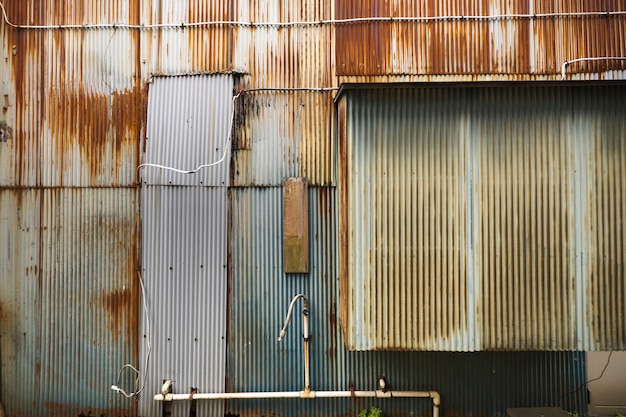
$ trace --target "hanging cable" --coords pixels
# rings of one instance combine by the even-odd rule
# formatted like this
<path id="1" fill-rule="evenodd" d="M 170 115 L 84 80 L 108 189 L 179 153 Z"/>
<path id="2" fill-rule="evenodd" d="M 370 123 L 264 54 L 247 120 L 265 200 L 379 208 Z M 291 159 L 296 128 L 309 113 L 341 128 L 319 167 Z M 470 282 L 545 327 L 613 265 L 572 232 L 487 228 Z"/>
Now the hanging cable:
<path id="1" fill-rule="evenodd" d="M 562 66 L 561 67 L 561 72 L 562 80 L 565 80 L 566 74 L 566 67 L 571 64 L 578 62 L 594 61 L 617 60 L 626 60 L 626 57 L 590 57 L 586 58 L 579 58 L 563 62 Z"/>
<path id="2" fill-rule="evenodd" d="M 218 165 L 222 163 L 226 158 L 230 145 L 232 137 L 232 132 L 234 121 L 235 105 L 238 98 L 244 94 L 256 92 L 281 91 L 290 92 L 308 91 L 319 92 L 339 91 L 339 87 L 330 87 L 326 88 L 257 88 L 242 90 L 232 98 L 232 106 L 227 136 L 222 147 L 223 151 L 222 156 L 217 161 L 201 165 L 191 170 L 185 170 L 178 168 L 162 165 L 150 163 L 141 164 L 137 168 L 138 173 L 141 168 L 151 167 L 183 174 L 193 174 L 199 172 L 201 169 Z"/>
<path id="3" fill-rule="evenodd" d="M 140 377 L 140 372 L 137 368 L 130 364 L 123 365 L 118 372 L 116 384 L 111 386 L 111 390 L 118 392 L 127 398 L 130 398 L 139 395 L 144 390 L 147 377 L 147 373 L 151 351 L 150 334 L 150 325 L 149 314 L 146 301 L 146 293 L 141 273 L 137 271 L 138 276 L 142 292 L 143 309 L 146 320 L 146 337 L 147 351 L 145 359 L 144 378 L 140 389 L 138 386 Z M 129 393 L 119 387 L 122 373 L 126 369 L 132 369 L 136 374 L 134 387 L 134 391 Z"/>

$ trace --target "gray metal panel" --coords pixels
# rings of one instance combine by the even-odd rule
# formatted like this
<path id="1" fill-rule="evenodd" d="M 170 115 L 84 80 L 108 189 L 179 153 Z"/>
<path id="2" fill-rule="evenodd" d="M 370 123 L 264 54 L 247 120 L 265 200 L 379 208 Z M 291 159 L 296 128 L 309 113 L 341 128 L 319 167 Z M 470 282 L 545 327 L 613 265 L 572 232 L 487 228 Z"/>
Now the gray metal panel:
<path id="1" fill-rule="evenodd" d="M 626 290 L 624 284 L 625 196 L 626 125 L 623 118 L 626 107 L 623 88 L 502 87 L 498 88 L 458 88 L 406 89 L 347 92 L 346 116 L 348 208 L 347 221 L 349 276 L 345 297 L 348 346 L 353 349 L 499 350 L 605 350 L 626 347 Z"/>
<path id="2" fill-rule="evenodd" d="M 2 398 L 8 415 L 75 415 L 92 412 L 110 415 L 126 415 L 132 411 L 132 403 L 112 393 L 108 388 L 116 381 L 118 369 L 126 363 L 136 364 L 139 287 L 136 277 L 136 189 L 47 189 L 7 191 L 0 192 L 2 203 L 2 254 L 10 262 L 2 262 L 0 310 L 2 314 L 2 325 L 0 329 L 2 373 Z M 126 375 L 119 383 L 131 387 L 132 376 Z"/>
<path id="3" fill-rule="evenodd" d="M 189 392 L 190 387 L 196 387 L 201 392 L 223 392 L 225 379 L 227 244 L 227 187 L 229 179 L 230 152 L 226 153 L 223 163 L 191 175 L 183 175 L 151 167 L 144 168 L 141 209 L 143 241 L 142 269 L 145 282 L 148 316 L 143 312 L 141 354 L 142 361 L 148 353 L 148 337 L 152 349 L 147 371 L 146 393 L 140 398 L 139 409 L 141 415 L 158 415 L 162 403 L 152 401 L 152 395 L 159 392 L 163 379 L 174 379 L 174 392 Z M 188 168 L 218 160 L 222 157 L 229 131 L 232 106 L 233 77 L 224 75 L 156 78 L 150 89 L 148 114 L 146 162 L 182 168 Z M 223 415 L 223 401 L 198 403 L 199 414 Z M 178 403 L 173 406 L 174 413 L 184 413 L 188 403 Z"/>
<path id="4" fill-rule="evenodd" d="M 174 392 L 185 393 L 195 386 L 202 392 L 224 392 L 226 333 L 226 281 L 227 187 L 177 187 L 149 186 L 142 188 L 143 267 L 148 315 L 143 314 L 140 358 L 143 373 L 148 339 L 152 347 L 147 373 L 146 391 L 140 398 L 139 415 L 159 415 L 161 404 L 153 401 L 152 396 L 159 392 L 163 379 L 174 379 Z M 223 401 L 205 401 L 198 404 L 198 415 L 223 415 Z M 174 413 L 180 414 L 190 404 L 183 402 L 175 404 Z"/>
<path id="5" fill-rule="evenodd" d="M 145 163 L 162 165 L 187 171 L 194 170 L 201 165 L 212 163 L 221 159 L 226 151 L 224 162 L 214 166 L 203 168 L 199 172 L 187 175 L 152 167 L 145 167 L 140 171 L 143 184 L 223 186 L 229 184 L 230 148 L 228 141 L 232 112 L 233 78 L 227 75 L 158 77 L 153 80 L 149 90 L 147 139 Z"/>

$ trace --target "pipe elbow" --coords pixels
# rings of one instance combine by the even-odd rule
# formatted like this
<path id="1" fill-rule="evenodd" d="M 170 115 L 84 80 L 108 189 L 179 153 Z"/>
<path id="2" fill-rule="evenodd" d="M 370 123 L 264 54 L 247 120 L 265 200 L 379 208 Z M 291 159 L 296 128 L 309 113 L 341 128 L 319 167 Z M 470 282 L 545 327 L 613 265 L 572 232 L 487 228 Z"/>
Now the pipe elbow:
<path id="1" fill-rule="evenodd" d="M 430 391 L 429 394 L 433 401 L 433 405 L 437 407 L 439 406 L 441 402 L 441 398 L 439 393 L 436 391 Z"/>

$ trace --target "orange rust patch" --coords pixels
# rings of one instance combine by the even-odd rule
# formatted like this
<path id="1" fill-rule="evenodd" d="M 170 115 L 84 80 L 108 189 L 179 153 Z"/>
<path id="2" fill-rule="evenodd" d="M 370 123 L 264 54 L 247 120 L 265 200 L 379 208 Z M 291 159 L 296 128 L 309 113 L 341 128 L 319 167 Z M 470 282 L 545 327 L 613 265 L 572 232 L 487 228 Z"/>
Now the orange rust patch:
<path id="1" fill-rule="evenodd" d="M 117 289 L 110 293 L 103 295 L 102 300 L 103 305 L 110 315 L 111 328 L 115 342 L 118 340 L 120 330 L 123 324 L 126 324 L 126 332 L 133 330 L 129 329 L 130 325 L 132 312 L 132 293 L 130 289 Z"/>

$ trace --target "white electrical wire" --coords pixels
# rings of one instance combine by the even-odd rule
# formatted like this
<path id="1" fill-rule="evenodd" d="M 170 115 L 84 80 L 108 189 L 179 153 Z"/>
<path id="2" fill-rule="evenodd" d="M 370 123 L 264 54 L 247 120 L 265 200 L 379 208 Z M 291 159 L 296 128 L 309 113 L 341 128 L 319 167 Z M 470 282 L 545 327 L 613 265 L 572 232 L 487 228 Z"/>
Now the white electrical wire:
<path id="1" fill-rule="evenodd" d="M 199 172 L 201 169 L 218 165 L 222 163 L 226 158 L 231 141 L 235 110 L 235 104 L 237 100 L 241 95 L 256 92 L 280 91 L 291 92 L 306 91 L 323 92 L 336 91 L 340 89 L 337 87 L 328 87 L 324 88 L 256 88 L 243 90 L 237 94 L 232 99 L 232 106 L 229 125 L 228 129 L 228 133 L 223 145 L 223 153 L 219 160 L 207 164 L 203 164 L 192 170 L 188 170 L 150 163 L 145 163 L 138 166 L 137 171 L 145 167 L 151 167 L 183 174 L 193 174 Z"/>
<path id="2" fill-rule="evenodd" d="M 146 300 L 146 294 L 141 273 L 137 271 L 138 276 L 142 292 L 142 297 L 144 313 L 146 318 L 146 329 L 147 349 L 144 372 L 144 376 L 141 388 L 138 389 L 138 385 L 140 376 L 140 372 L 137 368 L 130 364 L 123 365 L 118 372 L 116 384 L 111 386 L 111 389 L 123 395 L 127 398 L 130 398 L 139 395 L 144 390 L 147 377 L 147 371 L 151 352 L 150 333 L 150 323 L 148 310 Z M 133 392 L 129 393 L 119 387 L 122 372 L 127 368 L 133 370 L 137 375 Z"/>
<path id="3" fill-rule="evenodd" d="M 571 12 L 571 13 L 564 12 L 525 14 L 474 15 L 423 16 L 419 17 L 363 17 L 343 19 L 326 19 L 315 21 L 269 22 L 255 22 L 220 20 L 216 21 L 210 21 L 152 24 L 142 25 L 121 23 L 97 24 L 70 24 L 48 25 L 21 25 L 13 23 L 9 20 L 2 1 L 0 2 L 4 21 L 11 27 L 19 29 L 131 29 L 135 30 L 152 29 L 170 29 L 215 26 L 264 27 L 301 27 L 331 25 L 340 25 L 362 23 L 391 22 L 426 22 L 462 20 L 489 21 L 511 19 L 539 19 L 569 17 L 573 18 L 596 17 L 606 17 L 626 15 L 626 11 Z"/>
<path id="4" fill-rule="evenodd" d="M 588 58 L 580 58 L 567 61 L 563 62 L 562 66 L 561 67 L 561 72 L 562 80 L 565 80 L 566 74 L 566 67 L 571 64 L 578 62 L 592 61 L 613 60 L 626 60 L 626 57 L 590 57 Z"/>

